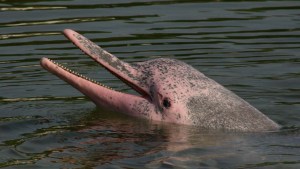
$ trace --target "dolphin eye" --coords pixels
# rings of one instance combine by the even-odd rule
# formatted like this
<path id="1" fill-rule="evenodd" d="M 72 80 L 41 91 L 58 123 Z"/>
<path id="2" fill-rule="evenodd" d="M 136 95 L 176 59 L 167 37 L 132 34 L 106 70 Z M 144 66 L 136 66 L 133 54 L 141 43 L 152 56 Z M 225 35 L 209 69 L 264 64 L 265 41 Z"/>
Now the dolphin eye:
<path id="1" fill-rule="evenodd" d="M 165 98 L 163 101 L 163 105 L 165 108 L 169 108 L 171 105 L 171 104 L 168 98 Z"/>

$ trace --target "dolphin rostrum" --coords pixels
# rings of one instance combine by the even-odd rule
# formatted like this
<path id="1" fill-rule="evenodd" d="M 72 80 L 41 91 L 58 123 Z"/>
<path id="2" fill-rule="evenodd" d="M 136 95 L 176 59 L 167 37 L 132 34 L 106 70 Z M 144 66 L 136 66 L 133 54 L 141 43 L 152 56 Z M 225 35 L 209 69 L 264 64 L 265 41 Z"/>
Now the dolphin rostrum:
<path id="1" fill-rule="evenodd" d="M 77 89 L 93 101 L 96 105 L 133 116 L 140 117 L 152 120 L 191 125 L 195 125 L 203 128 L 212 129 L 221 129 L 243 131 L 271 131 L 279 129 L 279 125 L 270 119 L 248 103 L 213 80 L 209 78 L 191 66 L 183 62 L 174 59 L 160 58 L 131 64 L 121 61 L 115 56 L 109 53 L 86 38 L 73 30 L 66 29 L 63 34 L 85 53 L 141 95 L 134 95 L 116 91 L 97 82 L 81 75 L 47 58 L 41 58 L 41 66 L 50 72 L 54 74 Z"/>

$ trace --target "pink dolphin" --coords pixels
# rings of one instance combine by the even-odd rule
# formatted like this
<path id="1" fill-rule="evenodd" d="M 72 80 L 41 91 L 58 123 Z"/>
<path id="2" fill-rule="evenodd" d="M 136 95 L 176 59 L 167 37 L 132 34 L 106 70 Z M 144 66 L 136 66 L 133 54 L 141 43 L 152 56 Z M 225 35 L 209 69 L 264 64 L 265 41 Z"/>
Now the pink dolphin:
<path id="1" fill-rule="evenodd" d="M 123 62 L 113 55 L 104 50 L 83 36 L 72 30 L 66 29 L 63 34 L 85 53 L 141 95 L 134 95 L 116 91 L 99 83 L 70 70 L 59 64 L 46 58 L 41 58 L 41 66 L 50 72 L 54 74 L 77 89 L 93 101 L 96 105 L 133 116 L 140 117 L 152 120 L 191 125 L 195 125 L 203 128 L 214 129 L 220 129 L 244 131 L 269 131 L 278 130 L 280 126 L 242 99 L 213 80 L 209 78 L 194 68 L 178 60 L 162 58 L 131 64 Z"/>

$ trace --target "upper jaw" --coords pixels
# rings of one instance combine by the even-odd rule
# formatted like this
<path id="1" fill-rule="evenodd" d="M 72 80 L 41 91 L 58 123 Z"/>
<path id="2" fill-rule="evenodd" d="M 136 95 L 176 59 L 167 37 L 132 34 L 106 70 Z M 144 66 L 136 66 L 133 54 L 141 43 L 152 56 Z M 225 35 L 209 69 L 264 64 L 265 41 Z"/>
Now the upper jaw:
<path id="1" fill-rule="evenodd" d="M 72 30 L 66 29 L 63 34 L 69 39 L 85 53 L 112 73 L 128 85 L 142 95 L 140 96 L 136 96 L 129 94 L 118 92 L 100 83 L 83 76 L 61 65 L 56 63 L 48 58 L 42 58 L 40 62 L 41 66 L 50 72 L 61 78 L 63 80 L 67 82 L 94 101 L 98 105 L 103 106 L 103 102 L 105 103 L 109 101 L 103 99 L 103 95 L 107 95 L 117 96 L 123 98 L 127 98 L 132 100 L 139 99 L 146 99 L 147 101 L 151 101 L 151 98 L 145 86 L 140 86 L 138 80 L 139 72 L 133 67 L 127 63 L 120 60 L 118 58 L 107 52 L 87 39 L 81 35 Z"/>
<path id="2" fill-rule="evenodd" d="M 148 89 L 148 88 L 144 83 L 139 80 L 140 75 L 141 77 L 141 72 L 138 70 L 133 66 L 127 63 L 122 61 L 115 56 L 106 51 L 91 41 L 80 34 L 70 29 L 65 29 L 63 32 L 66 37 L 76 46 L 82 50 L 85 54 L 89 56 L 98 63 L 129 86 L 139 93 L 144 97 L 148 99 L 151 99 Z"/>

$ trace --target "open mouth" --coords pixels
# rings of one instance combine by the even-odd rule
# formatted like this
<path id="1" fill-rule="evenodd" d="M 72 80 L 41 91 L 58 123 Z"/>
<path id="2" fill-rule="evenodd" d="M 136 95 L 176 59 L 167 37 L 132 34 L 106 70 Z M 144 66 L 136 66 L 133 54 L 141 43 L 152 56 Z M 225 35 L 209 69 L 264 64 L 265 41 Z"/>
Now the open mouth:
<path id="1" fill-rule="evenodd" d="M 95 80 L 83 75 L 68 68 L 62 65 L 55 61 L 48 58 L 42 58 L 41 64 L 44 65 L 45 65 L 45 62 L 49 62 L 55 65 L 65 71 L 75 76 L 77 76 L 77 77 L 85 80 L 95 84 L 106 88 L 112 90 L 116 91 L 116 90 L 111 88 L 111 87 L 105 85 Z"/>
<path id="2" fill-rule="evenodd" d="M 148 100 L 151 100 L 151 98 L 145 87 L 143 87 L 138 79 L 138 70 L 137 70 L 129 64 L 120 60 L 115 56 L 109 53 L 83 36 L 72 30 L 66 29 L 63 34 L 76 46 L 84 53 L 89 56 L 95 61 L 101 65 L 107 70 L 133 89 L 141 95 L 140 97 L 142 97 Z M 70 84 L 82 92 L 83 88 L 97 88 L 102 87 L 109 90 L 119 92 L 105 85 L 90 78 L 80 74 L 50 59 L 46 58 L 41 58 L 41 66 Z M 91 95 L 88 91 L 86 95 Z"/>

